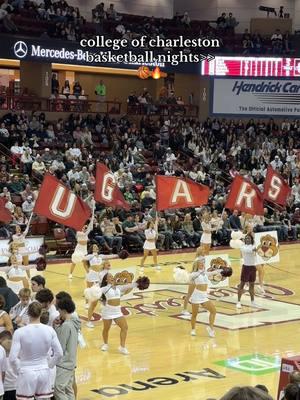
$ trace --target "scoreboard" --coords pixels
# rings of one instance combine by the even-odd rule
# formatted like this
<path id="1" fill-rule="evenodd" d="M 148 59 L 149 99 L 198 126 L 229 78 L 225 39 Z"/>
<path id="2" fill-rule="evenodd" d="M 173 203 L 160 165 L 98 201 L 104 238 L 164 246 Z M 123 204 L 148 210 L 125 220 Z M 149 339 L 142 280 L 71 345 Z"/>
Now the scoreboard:
<path id="1" fill-rule="evenodd" d="M 202 62 L 201 69 L 201 74 L 205 76 L 212 76 L 259 77 L 300 77 L 300 58 L 261 57 L 250 57 L 216 56 L 214 60 L 208 61 L 206 60 Z"/>

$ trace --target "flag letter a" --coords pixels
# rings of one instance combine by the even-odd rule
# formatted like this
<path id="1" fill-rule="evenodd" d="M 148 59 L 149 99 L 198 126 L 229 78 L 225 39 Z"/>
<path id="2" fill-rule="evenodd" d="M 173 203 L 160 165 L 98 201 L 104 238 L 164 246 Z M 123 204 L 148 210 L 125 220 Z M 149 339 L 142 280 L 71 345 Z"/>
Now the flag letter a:
<path id="1" fill-rule="evenodd" d="M 175 188 L 173 194 L 172 193 L 171 203 L 174 204 L 178 203 L 178 199 L 180 199 L 184 200 L 188 203 L 193 203 L 192 195 L 191 194 L 187 183 L 186 182 L 179 179 L 180 180 L 177 180 Z"/>

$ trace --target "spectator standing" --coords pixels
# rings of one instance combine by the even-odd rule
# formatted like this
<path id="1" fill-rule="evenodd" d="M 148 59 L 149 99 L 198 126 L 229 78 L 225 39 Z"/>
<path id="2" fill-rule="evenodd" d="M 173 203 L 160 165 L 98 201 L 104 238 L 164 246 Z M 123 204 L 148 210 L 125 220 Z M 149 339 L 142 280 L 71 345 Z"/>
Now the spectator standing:
<path id="1" fill-rule="evenodd" d="M 54 388 L 54 395 L 57 400 L 75 399 L 75 396 L 73 386 L 75 379 L 75 371 L 77 360 L 78 332 L 79 333 L 81 324 L 79 318 L 72 315 L 75 311 L 75 305 L 73 301 L 67 297 L 58 301 L 56 305 L 59 312 L 59 316 L 62 323 L 58 326 L 54 327 L 63 352 L 63 356 L 58 363 L 56 369 L 56 376 Z"/>

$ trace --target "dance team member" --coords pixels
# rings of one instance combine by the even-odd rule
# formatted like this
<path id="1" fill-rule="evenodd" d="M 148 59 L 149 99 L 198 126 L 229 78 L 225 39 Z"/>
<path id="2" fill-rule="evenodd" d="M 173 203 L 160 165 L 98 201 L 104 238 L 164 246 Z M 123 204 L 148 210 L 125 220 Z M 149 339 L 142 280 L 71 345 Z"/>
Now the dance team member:
<path id="1" fill-rule="evenodd" d="M 95 200 L 92 200 L 92 215 L 89 224 L 84 226 L 82 230 L 83 231 L 77 231 L 76 237 L 77 239 L 77 244 L 72 255 L 71 260 L 72 261 L 70 269 L 69 279 L 72 279 L 72 275 L 75 268 L 76 264 L 83 262 L 84 268 L 86 269 L 86 273 L 87 271 L 88 273 L 86 264 L 82 261 L 84 261 L 85 257 L 88 253 L 87 247 L 89 239 L 88 237 L 93 228 L 95 209 Z"/>
<path id="2" fill-rule="evenodd" d="M 209 255 L 210 249 L 211 249 L 212 237 L 212 232 L 216 231 L 217 229 L 211 222 L 211 216 L 209 212 L 205 211 L 202 218 L 201 225 L 203 232 L 201 236 L 200 243 L 200 248 L 202 249 L 203 253 L 204 256 Z"/>
<path id="3" fill-rule="evenodd" d="M 188 292 L 184 299 L 184 304 L 183 308 L 182 315 L 190 316 L 190 312 L 187 310 L 190 299 L 190 298 L 195 288 L 195 286 L 194 282 L 190 282 L 188 286 Z M 204 252 L 202 248 L 199 248 L 197 251 L 197 257 L 204 257 Z"/>
<path id="4" fill-rule="evenodd" d="M 119 257 L 123 259 L 127 258 L 129 252 L 123 250 L 118 254 L 108 254 L 110 255 L 99 254 L 99 248 L 95 243 L 92 247 L 92 254 L 88 254 L 85 258 L 84 262 L 85 266 L 88 271 L 86 275 L 86 285 L 88 289 L 96 285 L 100 285 L 104 276 L 108 271 L 111 267 L 109 259 L 114 259 Z M 94 327 L 91 321 L 96 306 L 98 301 L 92 295 L 93 291 L 85 291 L 86 302 L 86 306 L 89 310 L 88 317 L 89 322 L 87 324 L 88 327 L 92 328 Z"/>
<path id="5" fill-rule="evenodd" d="M 92 288 L 94 286 L 98 286 L 99 289 L 104 277 L 110 270 L 111 268 L 110 260 L 106 260 L 102 263 L 98 263 L 97 259 L 92 258 L 90 262 L 90 270 L 87 275 L 87 281 L 88 289 Z M 85 290 L 85 294 L 88 301 L 88 321 L 86 325 L 89 328 L 94 328 L 94 325 L 92 321 L 94 312 L 98 302 L 98 299 L 93 296 L 93 292 L 97 293 L 97 291 L 90 290 Z"/>
<path id="6" fill-rule="evenodd" d="M 144 267 L 144 263 L 150 252 L 153 257 L 153 261 L 155 266 L 158 271 L 162 268 L 158 265 L 157 258 L 157 254 L 156 241 L 158 237 L 158 220 L 156 217 L 155 222 L 151 220 L 147 222 L 147 224 L 146 228 L 144 232 L 146 239 L 143 246 L 144 252 L 141 262 L 140 266 L 142 271 Z"/>
<path id="7" fill-rule="evenodd" d="M 128 327 L 126 320 L 122 312 L 120 304 L 121 296 L 127 292 L 127 290 L 137 287 L 140 291 L 149 288 L 149 279 L 146 277 L 139 277 L 136 282 L 124 285 L 116 285 L 114 278 L 109 272 L 103 278 L 99 295 L 104 304 L 102 312 L 103 326 L 103 330 L 102 334 L 104 343 L 101 347 L 102 351 L 108 351 L 108 336 L 113 320 L 120 328 L 120 345 L 118 349 L 120 353 L 126 355 L 130 354 L 126 347 L 126 342 Z"/>
<path id="8" fill-rule="evenodd" d="M 24 265 L 20 264 L 21 261 L 20 256 L 14 255 L 10 256 L 10 260 L 11 266 L 1 267 L 1 271 L 6 272 L 8 280 L 12 282 L 20 282 L 24 288 L 29 288 L 29 284 L 26 273 L 29 270 L 37 267 L 37 264 Z M 17 290 L 17 294 L 18 292 L 21 288 L 18 288 Z"/>
<path id="9" fill-rule="evenodd" d="M 254 244 L 254 240 L 252 235 L 248 234 L 244 240 L 245 244 L 240 248 L 241 252 L 244 262 L 242 269 L 239 287 L 238 288 L 238 301 L 236 305 L 237 310 L 242 308 L 241 299 L 244 289 L 245 284 L 249 282 L 249 292 L 251 300 L 251 307 L 258 307 L 255 301 L 254 285 L 256 280 L 256 250 Z"/>
<path id="10" fill-rule="evenodd" d="M 28 308 L 29 324 L 15 331 L 13 337 L 9 360 L 14 371 L 17 375 L 16 394 L 17 399 L 26 399 L 30 400 L 37 399 L 50 399 L 53 395 L 53 391 L 51 387 L 51 383 L 49 379 L 50 369 L 57 364 L 63 355 L 63 351 L 56 334 L 53 328 L 49 326 L 40 323 L 40 319 L 42 312 L 42 306 L 37 302 L 32 302 Z M 48 355 L 52 351 L 53 357 L 49 359 Z"/>
<path id="11" fill-rule="evenodd" d="M 215 337 L 214 325 L 216 314 L 216 309 L 212 301 L 208 299 L 208 293 L 209 275 L 215 275 L 220 274 L 221 271 L 217 270 L 213 272 L 207 273 L 205 270 L 205 261 L 204 257 L 198 257 L 194 262 L 193 267 L 193 271 L 190 275 L 191 284 L 195 285 L 194 286 L 194 290 L 190 298 L 190 301 L 192 305 L 192 309 L 191 326 L 192 327 L 191 334 L 192 336 L 196 336 L 196 332 L 195 327 L 200 305 L 209 312 L 209 325 L 207 328 L 208 333 L 210 337 Z"/>
<path id="12" fill-rule="evenodd" d="M 29 263 L 29 252 L 27 248 L 26 247 L 26 237 L 29 231 L 29 229 L 31 221 L 33 214 L 31 214 L 25 229 L 23 233 L 21 227 L 18 225 L 16 225 L 16 230 L 15 234 L 12 235 L 12 239 L 11 248 L 12 254 L 14 253 L 21 256 L 23 265 L 28 265 Z M 28 278 L 30 278 L 30 271 L 26 271 Z"/>

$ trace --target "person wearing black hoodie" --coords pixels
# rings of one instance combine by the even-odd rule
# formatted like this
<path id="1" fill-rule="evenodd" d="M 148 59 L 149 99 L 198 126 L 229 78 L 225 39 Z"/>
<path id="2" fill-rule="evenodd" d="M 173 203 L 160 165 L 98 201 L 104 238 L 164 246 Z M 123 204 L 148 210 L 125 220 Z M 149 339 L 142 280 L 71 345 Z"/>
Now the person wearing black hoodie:
<path id="1" fill-rule="evenodd" d="M 2 277 L 0 277 L 0 295 L 2 295 L 4 297 L 5 301 L 5 305 L 3 310 L 9 313 L 10 309 L 14 306 L 19 302 L 19 299 L 16 293 L 14 293 L 12 289 L 7 286 L 6 280 Z"/>

